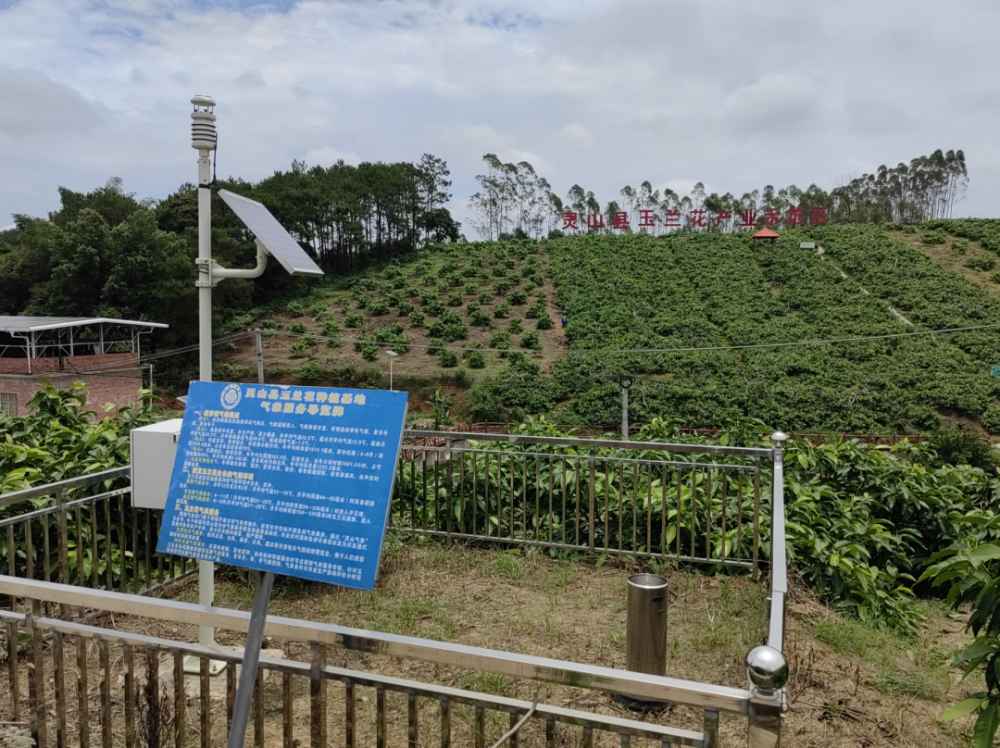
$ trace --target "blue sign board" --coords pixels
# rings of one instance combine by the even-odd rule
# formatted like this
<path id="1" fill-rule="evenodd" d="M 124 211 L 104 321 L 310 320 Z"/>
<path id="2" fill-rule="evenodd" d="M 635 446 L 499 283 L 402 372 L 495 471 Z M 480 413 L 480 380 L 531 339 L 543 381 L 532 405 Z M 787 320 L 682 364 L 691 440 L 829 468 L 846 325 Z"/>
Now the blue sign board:
<path id="1" fill-rule="evenodd" d="M 190 388 L 157 549 L 160 552 L 364 589 L 373 589 L 385 531 L 408 398 L 403 392 L 294 386 L 193 382 Z"/>

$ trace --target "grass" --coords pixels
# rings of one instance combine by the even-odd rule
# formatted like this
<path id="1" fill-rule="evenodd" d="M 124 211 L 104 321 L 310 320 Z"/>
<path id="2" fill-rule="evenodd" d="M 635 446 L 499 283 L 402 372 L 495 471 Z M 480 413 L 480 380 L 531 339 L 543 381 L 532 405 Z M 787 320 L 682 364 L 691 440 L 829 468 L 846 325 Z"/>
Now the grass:
<path id="1" fill-rule="evenodd" d="M 430 542 L 398 543 L 393 539 L 385 556 L 376 590 L 369 592 L 280 579 L 270 605 L 271 614 L 616 668 L 625 667 L 625 584 L 629 574 L 648 569 L 638 562 L 609 558 L 600 568 L 583 562 L 556 561 L 533 549 L 516 553 L 451 546 Z M 962 620 L 954 620 L 940 603 L 923 604 L 927 620 L 923 632 L 907 640 L 832 614 L 801 590 L 793 589 L 788 608 L 786 650 L 791 669 L 783 744 L 813 748 L 847 746 L 926 748 L 962 744 L 971 734 L 971 717 L 946 726 L 936 720 L 951 704 L 982 686 L 974 679 L 961 684 L 949 661 L 967 639 Z M 767 621 L 766 587 L 742 576 L 715 577 L 657 565 L 669 584 L 667 674 L 672 677 L 746 689 L 745 654 L 762 640 Z M 601 692 L 556 686 L 367 653 L 330 650 L 331 665 L 527 700 L 537 695 L 544 703 L 634 718 Z M 190 642 L 197 639 L 197 629 L 117 616 L 107 626 Z M 251 589 L 241 573 L 219 574 L 216 605 L 249 610 Z M 309 738 L 309 683 L 293 686 L 294 736 L 305 746 Z M 269 682 L 265 696 L 268 744 L 280 744 L 280 679 Z M 406 701 L 391 695 L 387 715 L 390 744 L 405 743 Z M 643 718 L 688 729 L 700 729 L 701 713 L 680 707 Z M 723 715 L 720 746 L 746 746 L 746 723 L 743 718 Z M 438 738 L 440 714 L 429 704 L 420 708 L 421 741 L 432 745 Z M 342 699 L 331 685 L 330 744 L 343 743 Z M 374 724 L 375 700 L 372 689 L 359 689 L 358 720 L 364 732 Z M 455 707 L 452 745 L 466 745 L 474 714 Z M 308 662 L 311 656 L 308 644 L 274 641 L 266 646 L 280 648 L 286 658 Z M 224 646 L 242 647 L 242 636 L 219 630 L 217 640 Z M 177 591 L 177 600 L 197 601 L 196 584 Z M 525 746 L 544 739 L 544 727 L 523 737 Z M 495 740 L 505 729 L 506 714 L 489 728 Z M 580 736 L 566 732 L 557 742 L 571 746 Z M 375 746 L 373 735 L 361 732 L 358 745 Z M 89 655 L 99 683 L 96 647 Z M 196 703 L 192 703 L 188 716 L 196 727 Z M 0 678 L 0 703 L 4 703 L 6 687 Z"/>

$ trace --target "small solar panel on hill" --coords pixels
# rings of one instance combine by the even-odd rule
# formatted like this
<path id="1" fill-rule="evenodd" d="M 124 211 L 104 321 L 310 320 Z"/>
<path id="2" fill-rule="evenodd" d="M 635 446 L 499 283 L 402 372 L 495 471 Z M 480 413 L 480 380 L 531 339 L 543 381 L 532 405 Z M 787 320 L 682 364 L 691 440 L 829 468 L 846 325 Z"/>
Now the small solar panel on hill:
<path id="1" fill-rule="evenodd" d="M 255 236 L 291 275 L 322 276 L 323 272 L 295 240 L 274 217 L 263 204 L 225 190 L 220 190 L 219 195 Z"/>

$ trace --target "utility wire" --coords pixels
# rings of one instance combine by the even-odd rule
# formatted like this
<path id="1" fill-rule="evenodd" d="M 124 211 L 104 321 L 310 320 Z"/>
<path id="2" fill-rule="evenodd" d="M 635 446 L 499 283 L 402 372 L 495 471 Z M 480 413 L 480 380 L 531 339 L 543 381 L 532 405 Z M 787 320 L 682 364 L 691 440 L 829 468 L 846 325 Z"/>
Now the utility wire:
<path id="1" fill-rule="evenodd" d="M 542 351 L 520 348 L 472 348 L 468 346 L 437 346 L 429 344 L 386 342 L 336 336 L 326 336 L 313 333 L 297 333 L 281 330 L 261 330 L 263 336 L 280 335 L 293 338 L 309 338 L 319 341 L 373 345 L 382 348 L 393 348 L 449 350 L 461 353 L 470 350 L 499 353 L 557 353 L 561 355 L 622 354 L 649 354 L 690 353 L 792 347 L 803 347 L 862 342 L 901 338 L 970 332 L 1000 328 L 1000 322 L 984 325 L 956 328 L 951 328 L 818 340 L 808 340 L 766 343 L 694 347 L 614 349 L 547 349 Z M 139 366 L 144 366 L 150 362 L 198 350 L 199 343 L 149 354 L 142 357 Z M 108 363 L 66 373 L 115 375 L 112 370 L 121 369 L 121 363 Z M 255 332 L 248 331 L 231 335 L 211 341 L 213 346 L 253 337 Z"/>
<path id="2" fill-rule="evenodd" d="M 823 345 L 871 341 L 898 338 L 957 333 L 1000 328 L 1000 322 L 987 325 L 896 333 L 820 340 L 809 340 L 751 344 L 668 348 L 603 349 L 549 349 L 540 351 L 531 349 L 493 348 L 471 348 L 467 345 L 458 347 L 411 343 L 385 342 L 364 339 L 318 335 L 313 333 L 294 333 L 282 330 L 261 332 L 268 335 L 281 335 L 298 338 L 307 337 L 319 340 L 346 343 L 358 343 L 393 348 L 413 348 L 456 351 L 477 350 L 483 352 L 559 353 L 565 355 L 660 353 L 704 352 Z"/>

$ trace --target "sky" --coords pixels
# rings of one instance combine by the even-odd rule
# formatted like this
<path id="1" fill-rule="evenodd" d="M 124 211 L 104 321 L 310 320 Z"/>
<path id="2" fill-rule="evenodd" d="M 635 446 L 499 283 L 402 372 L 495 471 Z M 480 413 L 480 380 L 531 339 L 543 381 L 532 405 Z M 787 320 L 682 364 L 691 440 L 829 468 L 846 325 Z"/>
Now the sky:
<path id="1" fill-rule="evenodd" d="M 964 149 L 971 179 L 967 199 L 956 206 L 955 216 L 1000 217 L 1000 44 L 1000 4 L 994 0 L 831 0 L 823 3 L 777 0 L 272 0 L 0 0 L 0 228 L 12 222 L 11 214 L 45 215 L 58 207 L 58 186 L 86 192 L 117 176 L 140 198 L 162 198 L 196 177 L 196 153 L 190 146 L 190 97 L 203 92 L 217 99 L 218 175 L 255 181 L 289 167 L 294 158 L 325 167 L 336 161 L 417 161 L 424 152 L 444 158 L 452 171 L 452 213 L 465 222 L 484 154 L 531 163 L 561 197 L 577 182 L 605 203 L 644 181 L 681 192 L 700 180 L 712 191 L 740 193 L 766 185 L 833 188 L 852 176 L 941 150 Z"/>

